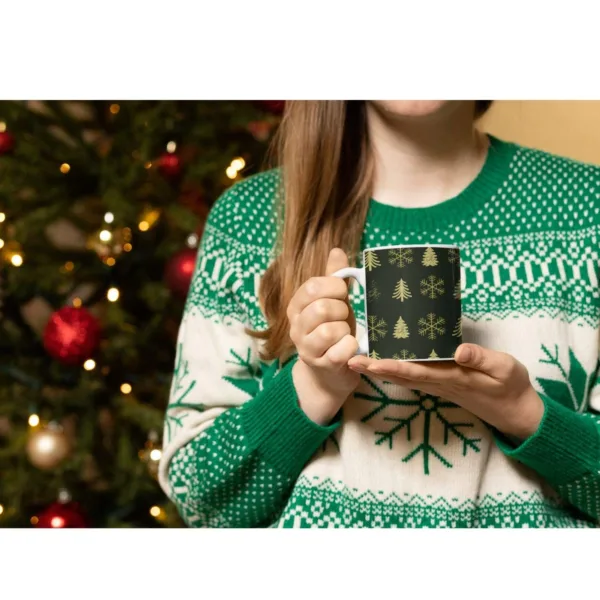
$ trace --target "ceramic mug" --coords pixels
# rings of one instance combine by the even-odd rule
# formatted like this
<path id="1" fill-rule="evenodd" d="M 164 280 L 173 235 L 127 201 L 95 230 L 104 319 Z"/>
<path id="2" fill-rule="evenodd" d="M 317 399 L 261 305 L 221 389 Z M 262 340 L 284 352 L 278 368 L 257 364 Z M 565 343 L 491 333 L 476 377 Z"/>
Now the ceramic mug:
<path id="1" fill-rule="evenodd" d="M 403 245 L 369 248 L 363 250 L 363 268 L 348 267 L 338 271 L 332 275 L 341 278 L 354 277 L 364 289 L 365 298 L 366 334 L 359 342 L 358 354 L 364 354 L 377 359 L 389 358 L 407 361 L 433 360 L 437 361 L 454 360 L 454 355 L 462 340 L 462 328 L 460 266 L 460 251 L 456 245 Z"/>

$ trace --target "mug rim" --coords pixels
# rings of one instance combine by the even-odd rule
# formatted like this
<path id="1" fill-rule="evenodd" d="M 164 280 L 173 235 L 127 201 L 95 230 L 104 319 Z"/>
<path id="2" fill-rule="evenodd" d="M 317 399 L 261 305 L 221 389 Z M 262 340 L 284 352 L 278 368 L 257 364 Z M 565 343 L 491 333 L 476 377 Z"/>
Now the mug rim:
<path id="1" fill-rule="evenodd" d="M 397 245 L 382 246 L 376 247 L 371 247 L 365 248 L 362 252 L 363 254 L 367 251 L 381 250 L 397 248 L 425 248 L 429 247 L 436 248 L 454 248 L 460 250 L 459 246 L 452 244 L 399 244 Z"/>

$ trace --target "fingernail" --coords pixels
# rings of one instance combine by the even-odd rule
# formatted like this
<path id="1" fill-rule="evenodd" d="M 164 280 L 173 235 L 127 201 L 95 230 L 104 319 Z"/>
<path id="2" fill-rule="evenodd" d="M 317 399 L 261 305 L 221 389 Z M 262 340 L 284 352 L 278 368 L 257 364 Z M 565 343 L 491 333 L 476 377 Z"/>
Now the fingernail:
<path id="1" fill-rule="evenodd" d="M 458 355 L 457 360 L 460 362 L 467 362 L 470 360 L 471 356 L 471 352 L 470 348 L 466 347 L 465 347 L 463 348 L 462 348 Z"/>
<path id="2" fill-rule="evenodd" d="M 366 371 L 366 370 L 363 366 L 359 365 L 348 365 L 351 370 L 361 373 L 365 373 Z"/>

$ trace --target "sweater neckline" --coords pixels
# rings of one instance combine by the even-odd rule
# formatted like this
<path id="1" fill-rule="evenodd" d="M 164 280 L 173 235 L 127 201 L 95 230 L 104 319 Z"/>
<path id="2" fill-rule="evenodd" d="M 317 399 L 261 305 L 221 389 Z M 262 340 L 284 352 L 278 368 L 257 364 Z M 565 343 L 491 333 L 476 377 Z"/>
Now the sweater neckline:
<path id="1" fill-rule="evenodd" d="M 383 230 L 407 230 L 411 231 L 428 230 L 435 230 L 449 223 L 459 223 L 482 207 L 497 191 L 507 177 L 510 169 L 511 161 L 517 149 L 515 144 L 501 140 L 487 133 L 489 141 L 487 156 L 481 169 L 473 181 L 461 192 L 457 195 L 432 206 L 414 208 L 400 207 L 382 203 L 373 198 L 369 199 L 369 207 L 367 217 L 368 223 Z"/>

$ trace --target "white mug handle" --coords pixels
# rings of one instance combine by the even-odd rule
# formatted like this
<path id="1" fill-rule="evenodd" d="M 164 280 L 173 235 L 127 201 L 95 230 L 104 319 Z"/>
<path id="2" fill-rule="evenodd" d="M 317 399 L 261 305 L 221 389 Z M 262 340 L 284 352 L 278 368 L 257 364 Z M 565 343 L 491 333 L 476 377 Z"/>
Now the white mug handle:
<path id="1" fill-rule="evenodd" d="M 362 287 L 366 295 L 366 282 L 365 271 L 363 268 L 347 267 L 339 270 L 331 275 L 331 276 L 343 279 L 351 277 L 357 280 Z M 358 339 L 358 348 L 355 354 L 357 355 L 361 354 L 365 355 L 369 355 L 368 338 L 367 327 L 365 322 L 365 333 L 359 341 Z"/>

